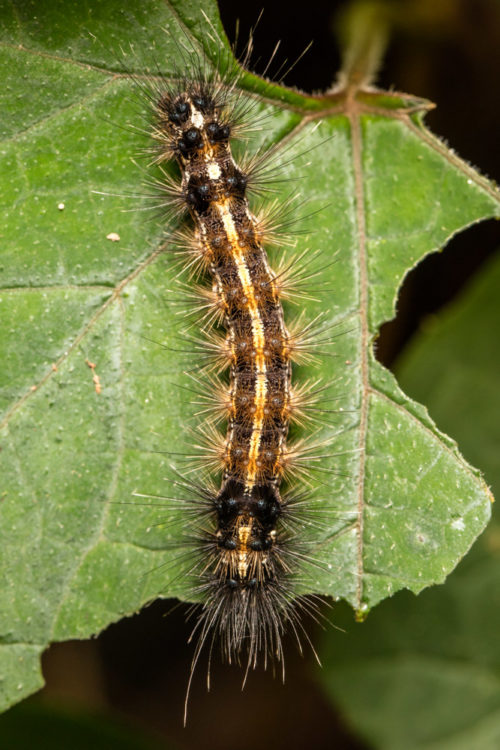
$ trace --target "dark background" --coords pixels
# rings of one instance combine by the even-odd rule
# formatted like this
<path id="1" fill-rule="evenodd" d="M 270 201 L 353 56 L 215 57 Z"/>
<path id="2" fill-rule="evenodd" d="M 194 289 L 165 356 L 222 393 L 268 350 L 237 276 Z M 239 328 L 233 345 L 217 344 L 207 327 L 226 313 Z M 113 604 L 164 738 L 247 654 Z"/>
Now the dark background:
<path id="1" fill-rule="evenodd" d="M 395 0 L 384 4 L 393 9 L 393 27 L 376 82 L 378 87 L 398 90 L 428 99 L 439 105 L 425 118 L 428 127 L 447 142 L 459 155 L 497 183 L 500 179 L 500 119 L 499 96 L 500 50 L 500 7 L 494 0 Z M 500 227 L 493 219 L 470 228 L 454 238 L 441 253 L 426 258 L 407 278 L 401 291 L 396 320 L 384 326 L 378 342 L 378 358 L 389 367 L 424 317 L 436 311 L 456 294 L 490 254 L 500 246 Z M 326 89 L 331 86 L 341 65 L 341 53 L 335 33 L 338 19 L 350 4 L 348 1 L 310 0 L 305 16 L 300 3 L 275 1 L 264 5 L 265 10 L 255 32 L 261 71 L 270 56 L 277 40 L 281 38 L 280 55 L 291 61 L 296 60 L 312 39 L 312 46 L 293 68 L 284 83 L 309 92 Z M 238 17 L 243 30 L 252 28 L 263 4 L 254 1 L 244 3 L 219 2 L 226 32 L 232 38 Z"/>
<path id="2" fill-rule="evenodd" d="M 182 729 L 182 709 L 192 651 L 185 645 L 191 628 L 184 623 L 185 609 L 181 606 L 164 618 L 174 603 L 158 601 L 138 615 L 113 625 L 94 641 L 56 644 L 44 656 L 43 667 L 48 686 L 33 700 L 103 713 L 146 732 L 155 748 L 235 748 L 333 748 L 351 750 L 365 747 L 349 730 L 323 696 L 317 684 L 316 669 L 310 652 L 302 660 L 289 643 L 286 684 L 261 671 L 252 674 L 242 694 L 240 670 L 222 666 L 214 658 L 211 693 L 206 693 L 204 664 L 199 668 L 192 692 L 188 728 Z M 428 98 L 440 105 L 427 116 L 427 125 L 484 174 L 500 179 L 498 88 L 500 37 L 500 5 L 494 0 L 421 0 L 393 3 L 398 16 L 378 78 L 378 85 Z M 471 228 L 454 238 L 443 251 L 430 257 L 409 274 L 401 290 L 397 318 L 383 327 L 378 343 L 378 357 L 389 367 L 424 319 L 452 299 L 500 244 L 500 227 L 491 220 Z M 312 92 L 330 87 L 341 61 L 334 33 L 336 16 L 348 3 L 329 0 L 308 0 L 307 4 L 269 0 L 255 35 L 257 71 L 263 68 L 278 38 L 282 40 L 280 55 L 294 61 L 311 39 L 315 43 L 286 79 L 286 83 Z M 240 20 L 242 40 L 258 17 L 262 2 L 225 0 L 220 5 L 227 34 L 232 38 L 237 16 Z"/>

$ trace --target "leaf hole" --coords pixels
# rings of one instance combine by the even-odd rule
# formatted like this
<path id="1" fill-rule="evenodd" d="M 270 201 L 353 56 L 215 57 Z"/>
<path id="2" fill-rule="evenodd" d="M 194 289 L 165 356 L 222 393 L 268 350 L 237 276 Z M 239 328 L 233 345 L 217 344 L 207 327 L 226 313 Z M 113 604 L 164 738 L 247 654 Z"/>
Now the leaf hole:
<path id="1" fill-rule="evenodd" d="M 483 265 L 500 248 L 500 224 L 494 220 L 489 220 L 473 226 L 454 236 L 442 251 L 428 256 L 407 275 L 400 290 L 397 305 L 397 314 L 392 320 L 382 325 L 376 344 L 376 356 L 379 362 L 390 368 L 411 338 L 425 322 L 428 318 L 457 298 Z"/>

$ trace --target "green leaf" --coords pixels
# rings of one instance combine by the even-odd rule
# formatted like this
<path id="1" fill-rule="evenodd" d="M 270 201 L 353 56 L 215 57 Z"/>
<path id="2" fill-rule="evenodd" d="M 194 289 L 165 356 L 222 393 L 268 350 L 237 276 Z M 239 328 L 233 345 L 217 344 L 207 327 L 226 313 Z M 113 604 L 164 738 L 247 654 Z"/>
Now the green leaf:
<path id="1" fill-rule="evenodd" d="M 144 176 L 132 159 L 151 142 L 139 132 L 148 106 L 131 77 L 149 67 L 157 75 L 172 76 L 185 55 L 181 48 L 216 62 L 226 44 L 213 2 L 151 2 L 76 4 L 52 2 L 35 17 L 29 5 L 4 9 L 0 53 L 4 58 L 2 171 L 3 231 L 0 304 L 6 324 L 0 332 L 3 365 L 0 383 L 3 501 L 0 505 L 0 705 L 9 706 L 41 685 L 37 657 L 50 641 L 87 637 L 158 596 L 190 597 L 176 544 L 184 521 L 174 509 L 134 503 L 133 490 L 152 495 L 169 495 L 172 463 L 182 474 L 186 465 L 177 454 L 192 451 L 190 427 L 198 408 L 186 394 L 193 355 L 178 353 L 177 271 L 167 250 L 170 226 L 152 216 L 146 199 L 118 196 L 140 194 Z M 480 475 L 460 456 L 454 442 L 439 432 L 425 410 L 402 393 L 392 375 L 376 362 L 371 348 L 381 322 L 392 317 L 398 288 L 409 269 L 465 225 L 500 213 L 496 189 L 424 129 L 425 101 L 397 94 L 342 87 L 323 96 L 305 96 L 247 75 L 241 84 L 263 126 L 251 135 L 249 151 L 278 144 L 283 161 L 282 174 L 294 182 L 276 187 L 285 199 L 296 187 L 307 200 L 305 227 L 310 236 L 298 235 L 299 249 L 321 250 L 321 280 L 331 292 L 303 304 L 307 321 L 321 313 L 336 356 L 325 355 L 317 366 L 297 368 L 297 380 L 322 377 L 341 412 L 316 438 L 328 445 L 314 481 L 314 502 L 321 503 L 327 527 L 314 537 L 319 567 L 301 583 L 301 589 L 342 597 L 362 613 L 403 586 L 415 592 L 445 579 L 489 519 L 490 495 Z M 118 243 L 106 239 L 111 232 L 120 235 Z"/>
<path id="2" fill-rule="evenodd" d="M 469 748 L 496 749 L 500 742 L 500 596 L 499 589 L 500 511 L 495 504 L 494 518 L 485 533 L 443 587 L 426 591 L 417 600 L 406 592 L 383 604 L 362 627 L 351 625 L 347 612 L 336 610 L 335 623 L 346 627 L 347 634 L 325 639 L 323 679 L 328 690 L 354 727 L 376 747 L 391 750 L 418 748 L 429 750 L 465 750 Z M 500 465 L 497 458 L 500 435 L 497 416 L 500 409 L 498 382 L 500 355 L 491 333 L 500 327 L 500 256 L 487 266 L 463 297 L 437 318 L 431 319 L 403 356 L 396 370 L 401 382 L 413 397 L 425 400 L 438 424 L 459 440 L 468 458 L 481 466 L 497 495 L 500 490 Z"/>
<path id="3" fill-rule="evenodd" d="M 72 748 L 76 750 L 112 750 L 116 748 L 120 750 L 153 750 L 159 744 L 144 736 L 132 727 L 96 714 L 64 710 L 48 705 L 28 701 L 0 717 L 0 731 L 3 747 L 7 749 L 26 750 L 36 744 L 37 750 L 56 750 L 60 748 Z M 173 745 L 163 743 L 162 747 L 166 750 Z"/>

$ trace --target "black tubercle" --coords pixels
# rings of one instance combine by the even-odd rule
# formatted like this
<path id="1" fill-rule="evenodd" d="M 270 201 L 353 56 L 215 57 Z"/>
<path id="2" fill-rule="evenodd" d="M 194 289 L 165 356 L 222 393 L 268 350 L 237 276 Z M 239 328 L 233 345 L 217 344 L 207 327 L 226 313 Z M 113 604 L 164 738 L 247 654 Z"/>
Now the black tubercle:
<path id="1" fill-rule="evenodd" d="M 222 124 L 212 121 L 206 125 L 206 132 L 209 139 L 211 143 L 228 142 L 230 137 L 231 131 L 229 124 Z"/>
<path id="2" fill-rule="evenodd" d="M 273 530 L 284 508 L 277 489 L 274 485 L 258 484 L 254 485 L 250 492 L 246 492 L 243 484 L 233 479 L 228 479 L 224 483 L 214 502 L 215 508 L 218 518 L 218 528 L 224 530 L 232 527 L 238 516 L 245 515 L 255 518 L 263 532 L 268 533 Z M 262 549 L 266 549 L 267 541 L 260 536 L 256 541 L 263 542 Z M 251 549 L 257 549 L 257 545 Z"/>
<path id="3" fill-rule="evenodd" d="M 202 137 L 200 132 L 196 127 L 191 127 L 184 131 L 183 136 L 188 146 L 193 147 L 199 147 L 202 142 Z"/>
<path id="4" fill-rule="evenodd" d="M 248 182 L 247 176 L 237 169 L 234 169 L 233 173 L 227 175 L 225 182 L 228 192 L 230 195 L 243 198 L 245 193 Z"/>
<path id="5" fill-rule="evenodd" d="M 206 213 L 213 198 L 211 186 L 209 181 L 206 181 L 196 175 L 192 175 L 186 187 L 186 200 L 190 207 L 199 215 Z"/>
<path id="6" fill-rule="evenodd" d="M 205 95 L 201 93 L 199 94 L 194 94 L 191 98 L 193 104 L 197 109 L 203 113 L 205 113 L 213 108 L 213 104 L 210 98 Z"/>
<path id="7" fill-rule="evenodd" d="M 190 127 L 184 131 L 182 136 L 177 143 L 177 147 L 180 152 L 185 158 L 189 158 L 194 153 L 198 151 L 203 145 L 203 139 L 200 130 L 194 127 Z"/>
<path id="8" fill-rule="evenodd" d="M 219 540 L 218 545 L 220 548 L 225 549 L 231 551 L 235 550 L 237 547 L 237 543 L 235 539 L 230 536 L 227 536 Z"/>
<path id="9" fill-rule="evenodd" d="M 259 581 L 255 576 L 244 580 L 230 577 L 220 582 L 222 584 L 221 588 L 235 596 L 243 589 L 250 589 L 250 590 L 258 588 L 259 584 Z M 265 582 L 269 585 L 269 580 Z"/>
<path id="10" fill-rule="evenodd" d="M 188 121 L 191 114 L 191 107 L 187 99 L 181 98 L 174 101 L 169 97 L 166 97 L 159 100 L 158 105 L 159 110 L 165 113 L 174 125 L 181 125 Z"/>

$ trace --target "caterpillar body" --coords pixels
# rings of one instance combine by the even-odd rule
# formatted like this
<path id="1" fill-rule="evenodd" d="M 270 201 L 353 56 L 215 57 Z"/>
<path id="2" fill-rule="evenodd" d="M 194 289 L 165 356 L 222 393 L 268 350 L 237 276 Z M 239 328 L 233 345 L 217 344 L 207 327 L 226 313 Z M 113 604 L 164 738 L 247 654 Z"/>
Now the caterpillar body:
<path id="1" fill-rule="evenodd" d="M 247 196 L 257 169 L 239 167 L 231 154 L 231 139 L 240 129 L 237 86 L 239 74 L 224 77 L 218 69 L 208 75 L 200 64 L 196 76 L 180 76 L 175 84 L 156 86 L 152 99 L 154 114 L 153 136 L 157 145 L 157 162 L 176 161 L 180 171 L 179 183 L 166 174 L 160 188 L 182 213 L 189 213 L 193 227 L 189 236 L 182 232 L 182 252 L 187 253 L 186 267 L 209 278 L 212 286 L 198 287 L 203 311 L 209 306 L 214 320 L 221 322 L 226 334 L 218 338 L 209 332 L 209 347 L 220 370 L 229 369 L 228 383 L 210 376 L 216 409 L 227 423 L 226 435 L 209 448 L 216 458 L 222 482 L 216 491 L 207 484 L 182 483 L 198 496 L 193 500 L 197 511 L 203 506 L 203 522 L 198 524 L 197 560 L 191 570 L 198 577 L 193 592 L 202 602 L 191 637 L 197 639 L 191 676 L 204 645 L 220 641 L 226 661 L 240 663 L 245 652 L 247 670 L 256 665 L 259 654 L 283 663 L 282 635 L 288 627 L 300 642 L 300 634 L 310 641 L 301 622 L 301 609 L 316 618 L 317 605 L 313 598 L 297 597 L 292 589 L 299 562 L 308 558 L 294 529 L 300 522 L 303 496 L 280 490 L 285 475 L 294 470 L 295 459 L 305 460 L 297 444 L 288 444 L 289 424 L 316 401 L 316 383 L 292 386 L 292 361 L 300 361 L 311 342 L 310 326 L 301 332 L 286 327 L 281 299 L 294 289 L 294 281 L 286 264 L 275 271 L 271 269 L 264 245 L 270 224 L 251 212 Z M 210 419 L 207 433 L 214 435 Z"/>

